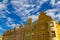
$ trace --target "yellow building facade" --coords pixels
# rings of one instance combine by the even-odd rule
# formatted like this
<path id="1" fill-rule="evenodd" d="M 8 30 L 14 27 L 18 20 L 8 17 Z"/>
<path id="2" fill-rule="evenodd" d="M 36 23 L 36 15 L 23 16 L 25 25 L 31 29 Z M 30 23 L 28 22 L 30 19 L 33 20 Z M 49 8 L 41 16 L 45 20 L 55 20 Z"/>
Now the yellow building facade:
<path id="1" fill-rule="evenodd" d="M 60 40 L 60 24 L 55 21 L 56 20 L 52 20 L 48 23 L 49 25 L 49 34 L 50 36 L 49 35 L 49 40 Z"/>
<path id="2" fill-rule="evenodd" d="M 47 16 L 45 12 L 41 12 L 39 16 L 38 15 L 38 20 L 37 21 L 33 23 L 32 20 L 32 18 L 29 18 L 27 21 L 27 25 L 25 25 L 25 26 L 21 24 L 20 26 L 21 27 L 17 29 L 16 27 L 15 29 L 6 31 L 3 36 L 3 40 L 60 40 L 60 24 L 59 24 L 49 16 Z"/>
<path id="3" fill-rule="evenodd" d="M 48 22 L 53 19 L 49 16 L 47 16 L 45 12 L 41 12 L 35 25 L 34 26 L 34 40 L 49 40 L 49 35 L 48 26 Z"/>
<path id="4" fill-rule="evenodd" d="M 0 40 L 2 40 L 2 38 L 4 37 L 0 36 Z"/>
<path id="5" fill-rule="evenodd" d="M 23 38 L 24 34 L 24 24 L 23 26 L 21 23 L 20 28 L 14 28 L 13 30 L 9 30 L 4 33 L 3 36 L 3 40 L 24 40 L 24 36 Z"/>
<path id="6" fill-rule="evenodd" d="M 27 24 L 24 29 L 24 40 L 34 40 L 34 36 L 33 38 L 34 35 L 34 32 L 32 20 L 30 17 L 27 22 Z"/>

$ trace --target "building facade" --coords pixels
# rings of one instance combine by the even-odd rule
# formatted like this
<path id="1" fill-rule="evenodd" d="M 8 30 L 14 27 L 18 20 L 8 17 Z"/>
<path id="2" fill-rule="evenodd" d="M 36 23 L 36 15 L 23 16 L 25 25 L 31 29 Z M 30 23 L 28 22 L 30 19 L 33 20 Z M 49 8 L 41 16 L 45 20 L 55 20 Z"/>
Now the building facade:
<path id="1" fill-rule="evenodd" d="M 20 34 L 16 37 L 20 36 L 19 37 L 18 39 L 20 40 L 24 40 L 24 25 L 21 24 L 18 32 Z"/>
<path id="2" fill-rule="evenodd" d="M 15 29 L 13 30 L 9 30 L 5 32 L 3 36 L 3 40 L 16 40 L 16 30 Z"/>
<path id="3" fill-rule="evenodd" d="M 60 40 L 60 24 L 55 21 L 56 20 L 52 20 L 48 23 L 49 25 L 49 40 Z"/>
<path id="4" fill-rule="evenodd" d="M 2 40 L 2 36 L 0 36 L 0 40 Z"/>
<path id="5" fill-rule="evenodd" d="M 59 24 L 49 16 L 47 16 L 45 12 L 41 12 L 39 16 L 38 15 L 38 20 L 36 22 L 32 22 L 32 18 L 29 18 L 27 22 L 27 26 L 26 24 L 25 26 L 21 24 L 20 27 L 21 28 L 14 28 L 13 30 L 9 30 L 4 33 L 3 36 L 3 40 L 60 40 L 60 24 Z"/>
<path id="6" fill-rule="evenodd" d="M 49 40 L 49 35 L 48 26 L 48 22 L 53 19 L 51 17 L 46 15 L 46 13 L 42 12 L 41 12 L 36 23 L 34 27 L 34 33 L 35 37 L 34 35 L 34 40 Z"/>
<path id="7" fill-rule="evenodd" d="M 23 31 L 24 27 L 22 24 L 20 28 L 14 28 L 13 30 L 9 30 L 4 33 L 3 36 L 3 40 L 23 40 L 23 36 L 24 30 Z"/>
<path id="8" fill-rule="evenodd" d="M 24 29 L 24 40 L 34 40 L 34 32 L 32 20 L 30 17 L 27 22 L 27 24 Z"/>

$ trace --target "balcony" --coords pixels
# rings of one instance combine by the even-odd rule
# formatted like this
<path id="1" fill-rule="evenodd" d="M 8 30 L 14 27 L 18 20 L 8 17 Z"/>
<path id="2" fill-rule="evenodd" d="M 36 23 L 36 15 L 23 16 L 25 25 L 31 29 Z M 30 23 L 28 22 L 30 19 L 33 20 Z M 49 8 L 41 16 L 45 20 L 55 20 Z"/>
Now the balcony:
<path id="1" fill-rule="evenodd" d="M 55 27 L 51 27 L 50 29 L 51 31 L 55 31 Z"/>

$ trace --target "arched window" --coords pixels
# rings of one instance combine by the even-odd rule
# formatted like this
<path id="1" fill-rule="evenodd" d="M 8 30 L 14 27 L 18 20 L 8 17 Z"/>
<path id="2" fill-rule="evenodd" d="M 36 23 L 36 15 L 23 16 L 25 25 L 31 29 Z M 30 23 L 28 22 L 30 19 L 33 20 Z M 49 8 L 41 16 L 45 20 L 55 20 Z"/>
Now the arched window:
<path id="1" fill-rule="evenodd" d="M 55 31 L 52 31 L 52 37 L 56 37 Z"/>
<path id="2" fill-rule="evenodd" d="M 52 22 L 50 22 L 49 26 L 52 27 L 54 27 L 54 23 Z"/>

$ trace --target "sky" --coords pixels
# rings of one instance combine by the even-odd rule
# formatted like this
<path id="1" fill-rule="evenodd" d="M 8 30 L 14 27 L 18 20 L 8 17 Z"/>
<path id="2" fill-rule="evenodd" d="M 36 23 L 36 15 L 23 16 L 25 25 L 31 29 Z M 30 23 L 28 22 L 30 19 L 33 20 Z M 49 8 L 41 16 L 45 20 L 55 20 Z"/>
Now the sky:
<path id="1" fill-rule="evenodd" d="M 35 22 L 37 20 L 40 13 L 42 11 L 46 12 L 47 13 L 45 14 L 50 16 L 58 22 L 60 22 L 60 0 L 0 0 L 0 35 L 4 35 L 2 34 L 7 30 L 13 29 L 16 25 L 17 28 L 19 28 L 20 24 L 22 24 L 26 25 L 28 18 L 32 18 L 33 22 Z"/>

